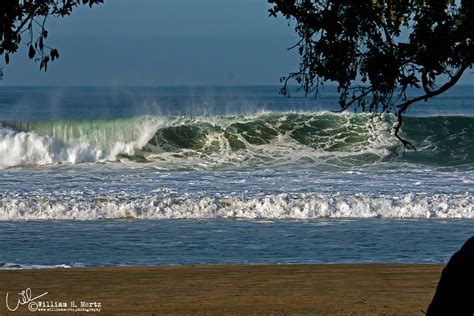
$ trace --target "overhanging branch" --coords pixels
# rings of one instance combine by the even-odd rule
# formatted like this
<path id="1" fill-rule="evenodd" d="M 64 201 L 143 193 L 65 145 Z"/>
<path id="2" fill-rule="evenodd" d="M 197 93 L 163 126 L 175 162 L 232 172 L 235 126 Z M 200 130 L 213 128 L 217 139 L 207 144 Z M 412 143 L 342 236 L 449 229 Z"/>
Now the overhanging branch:
<path id="1" fill-rule="evenodd" d="M 460 67 L 453 77 L 443 85 L 437 90 L 425 90 L 425 94 L 408 100 L 397 106 L 398 107 L 397 116 L 397 124 L 395 127 L 395 136 L 403 143 L 404 147 L 410 147 L 416 151 L 416 147 L 408 141 L 399 136 L 399 132 L 403 124 L 403 116 L 411 105 L 416 102 L 429 99 L 445 92 L 455 85 L 459 80 L 462 76 L 464 72 L 470 65 L 467 64 Z"/>
<path id="2" fill-rule="evenodd" d="M 413 98 L 408 100 L 397 106 L 399 109 L 397 113 L 404 114 L 411 104 L 415 103 L 419 101 L 426 100 L 433 97 L 443 93 L 448 90 L 456 84 L 459 80 L 464 72 L 470 65 L 464 65 L 460 68 L 459 68 L 455 75 L 451 77 L 451 79 L 443 85 L 437 90 L 431 90 L 427 91 L 424 95 Z"/>

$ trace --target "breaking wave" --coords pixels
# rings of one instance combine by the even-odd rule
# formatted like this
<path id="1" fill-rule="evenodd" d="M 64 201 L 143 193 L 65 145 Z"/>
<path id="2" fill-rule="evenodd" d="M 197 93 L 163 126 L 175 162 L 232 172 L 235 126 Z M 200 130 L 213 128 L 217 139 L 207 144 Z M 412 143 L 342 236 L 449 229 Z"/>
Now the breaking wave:
<path id="1" fill-rule="evenodd" d="M 190 194 L 174 195 L 141 195 L 135 196 L 126 194 L 104 195 L 91 197 L 72 193 L 62 196 L 55 196 L 11 194 L 0 195 L 0 220 L 90 220 L 113 219 L 240 219 L 257 220 L 261 219 L 282 220 L 309 220 L 323 218 L 474 218 L 474 199 L 470 193 L 460 194 L 441 194 L 409 193 L 397 195 L 343 194 L 323 194 L 309 193 L 289 194 L 285 193 L 261 196 L 194 196 Z"/>
<path id="2" fill-rule="evenodd" d="M 407 117 L 403 129 L 403 136 L 414 144 L 418 151 L 404 153 L 399 141 L 393 135 L 394 118 L 390 116 L 376 116 L 368 114 L 336 114 L 323 112 L 319 113 L 262 113 L 253 115 L 204 117 L 167 117 L 149 116 L 121 119 L 81 121 L 0 122 L 0 168 L 113 161 L 130 161 L 161 164 L 172 169 L 178 166 L 193 168 L 224 168 L 230 166 L 260 166 L 291 163 L 333 166 L 355 166 L 365 164 L 406 162 L 439 166 L 449 166 L 472 168 L 474 163 L 474 117 L 458 116 Z"/>

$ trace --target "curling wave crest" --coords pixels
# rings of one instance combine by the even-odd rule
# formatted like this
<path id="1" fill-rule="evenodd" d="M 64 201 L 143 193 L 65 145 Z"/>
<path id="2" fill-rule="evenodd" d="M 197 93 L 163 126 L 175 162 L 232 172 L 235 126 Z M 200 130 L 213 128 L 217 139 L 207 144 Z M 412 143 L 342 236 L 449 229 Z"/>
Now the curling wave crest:
<path id="1" fill-rule="evenodd" d="M 404 154 L 400 143 L 393 135 L 394 118 L 388 115 L 382 116 L 363 114 L 337 114 L 322 112 L 318 113 L 262 113 L 253 115 L 196 117 L 167 117 L 149 116 L 119 119 L 83 121 L 15 122 L 0 122 L 0 168 L 113 161 L 150 163 L 170 169 L 181 168 L 195 169 L 261 166 L 292 163 L 331 166 L 357 166 L 367 164 L 406 162 L 410 163 L 467 168 L 472 169 L 474 160 L 474 117 L 460 116 L 407 117 L 401 134 L 416 146 L 418 151 Z"/>

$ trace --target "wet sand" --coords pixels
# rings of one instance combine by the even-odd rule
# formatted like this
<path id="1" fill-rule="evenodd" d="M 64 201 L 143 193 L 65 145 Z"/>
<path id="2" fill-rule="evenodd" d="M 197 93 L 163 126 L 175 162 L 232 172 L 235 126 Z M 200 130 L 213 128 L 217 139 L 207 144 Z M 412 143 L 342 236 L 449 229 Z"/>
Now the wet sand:
<path id="1" fill-rule="evenodd" d="M 32 297 L 48 292 L 45 296 L 36 301 L 63 302 L 74 301 L 79 306 L 81 302 L 101 303 L 101 315 L 158 315 L 167 314 L 208 315 L 237 314 L 242 315 L 283 314 L 332 315 L 422 315 L 432 299 L 443 265 L 402 264 L 354 264 L 350 265 L 268 265 L 141 267 L 126 267 L 0 271 L 0 315 L 20 315 L 27 310 L 27 305 L 20 305 L 16 312 L 7 312 L 5 297 L 8 291 L 10 304 L 15 307 L 19 291 L 31 287 Z M 37 313 L 34 315 L 64 315 L 60 312 Z M 94 312 L 86 315 L 100 315 Z"/>

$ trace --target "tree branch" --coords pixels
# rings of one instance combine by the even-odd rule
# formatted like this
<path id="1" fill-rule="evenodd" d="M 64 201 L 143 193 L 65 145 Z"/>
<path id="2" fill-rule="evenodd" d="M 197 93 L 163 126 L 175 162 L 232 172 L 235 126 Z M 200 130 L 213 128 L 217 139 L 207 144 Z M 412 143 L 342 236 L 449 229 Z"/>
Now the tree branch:
<path id="1" fill-rule="evenodd" d="M 419 96 L 406 101 L 398 106 L 397 117 L 397 124 L 395 128 L 395 135 L 403 144 L 405 148 L 410 147 L 416 151 L 415 146 L 408 141 L 402 138 L 399 134 L 399 132 L 403 124 L 403 115 L 413 103 L 431 98 L 445 92 L 455 85 L 459 80 L 462 76 L 464 72 L 469 66 L 468 64 L 462 66 L 458 70 L 455 75 L 451 77 L 452 78 L 437 90 L 430 90 L 426 91 L 425 95 Z"/>
<path id="2" fill-rule="evenodd" d="M 401 114 L 404 114 L 411 104 L 415 103 L 419 101 L 426 100 L 433 97 L 445 92 L 455 85 L 459 80 L 464 72 L 464 71 L 470 66 L 466 64 L 459 68 L 455 75 L 451 77 L 452 78 L 437 90 L 428 90 L 424 95 L 416 97 L 406 101 L 403 103 L 397 106 L 399 108 L 398 112 Z"/>
<path id="3" fill-rule="evenodd" d="M 35 16 L 36 12 L 39 8 L 41 4 L 37 2 L 29 14 L 21 23 L 16 29 L 13 33 L 13 34 L 17 35 L 26 24 L 29 21 Z"/>

